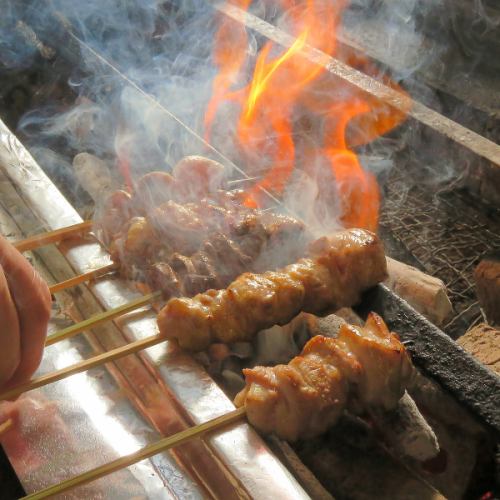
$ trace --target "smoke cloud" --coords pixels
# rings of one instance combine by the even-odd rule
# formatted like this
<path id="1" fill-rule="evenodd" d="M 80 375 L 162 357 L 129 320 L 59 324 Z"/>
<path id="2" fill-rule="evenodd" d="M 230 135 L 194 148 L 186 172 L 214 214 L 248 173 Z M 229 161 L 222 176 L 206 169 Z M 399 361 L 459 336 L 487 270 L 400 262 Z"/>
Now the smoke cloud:
<path id="1" fill-rule="evenodd" d="M 99 1 L 57 0 L 47 1 L 7 0 L 0 23 L 0 65 L 3 71 L 22 70 L 40 59 L 41 46 L 53 49 L 70 67 L 69 87 L 74 99 L 29 110 L 19 122 L 19 128 L 36 152 L 51 148 L 69 156 L 85 151 L 118 163 L 125 157 L 135 177 L 153 169 L 168 170 L 186 154 L 203 154 L 221 161 L 200 139 L 204 134 L 204 116 L 217 70 L 212 57 L 215 34 L 222 16 L 205 0 L 185 0 L 169 1 L 145 0 L 134 2 L 122 0 Z M 436 89 L 424 82 L 429 74 L 438 82 L 450 80 L 449 54 L 459 51 L 465 62 L 452 77 L 458 79 L 488 64 L 486 56 L 500 22 L 499 9 L 486 0 L 474 0 L 469 26 L 464 21 L 464 7 L 461 2 L 402 0 L 353 0 L 344 12 L 340 41 L 360 46 L 383 65 L 391 66 L 392 81 L 401 82 L 411 95 L 438 110 L 444 109 Z M 283 195 L 286 206 L 306 219 L 315 232 L 328 231 L 338 226 L 337 211 L 339 203 L 334 197 L 326 197 L 330 206 L 310 210 L 318 196 L 317 158 L 298 160 L 313 165 L 295 173 Z M 424 159 L 433 164 L 444 143 L 429 144 L 429 138 L 413 123 L 358 150 L 364 167 L 380 176 L 390 169 L 395 156 L 405 146 L 417 155 L 429 153 Z M 254 175 L 260 173 L 267 160 L 259 149 L 252 158 L 243 159 L 235 138 L 236 111 L 234 103 L 226 102 L 219 109 L 211 142 L 228 158 Z M 290 27 L 290 12 L 282 7 L 295 2 L 251 2 L 252 13 L 285 30 Z M 250 79 L 257 54 L 266 41 L 248 32 L 247 59 L 238 83 L 241 87 Z M 447 181 L 457 175 L 457 159 L 439 155 L 439 168 L 433 170 L 433 181 Z M 318 123 L 294 130 L 298 142 L 314 141 L 312 134 L 322 130 L 321 112 Z M 466 112 L 456 109 L 452 114 L 463 122 L 469 120 Z M 345 90 L 324 88 L 317 90 L 327 95 Z M 55 162 L 61 169 L 70 164 L 70 159 Z M 303 124 L 305 118 L 298 113 L 295 121 Z M 491 58 L 490 70 L 497 63 Z"/>

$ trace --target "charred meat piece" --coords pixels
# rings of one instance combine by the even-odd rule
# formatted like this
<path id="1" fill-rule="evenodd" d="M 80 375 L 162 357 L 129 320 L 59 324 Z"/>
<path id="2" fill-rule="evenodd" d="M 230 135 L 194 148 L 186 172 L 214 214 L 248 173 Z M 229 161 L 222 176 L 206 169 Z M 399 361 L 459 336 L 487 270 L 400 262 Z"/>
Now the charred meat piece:
<path id="1" fill-rule="evenodd" d="M 232 240 L 222 234 L 216 234 L 210 239 L 210 243 L 206 245 L 204 249 L 208 255 L 212 256 L 213 260 L 216 265 L 217 273 L 220 280 L 224 285 L 249 268 L 252 262 L 252 258 L 242 252 L 237 244 Z"/>
<path id="2" fill-rule="evenodd" d="M 176 275 L 178 280 L 181 285 L 184 295 L 192 296 L 207 290 L 211 285 L 213 281 L 213 277 L 204 275 L 195 267 L 195 264 L 192 259 L 178 253 L 174 253 L 170 259 L 169 262 Z"/>
<path id="3" fill-rule="evenodd" d="M 225 179 L 225 169 L 221 164 L 213 160 L 199 156 L 187 156 L 177 163 L 173 169 L 173 175 L 176 181 L 179 197 L 184 200 L 196 201 L 203 197 L 220 189 L 224 189 Z"/>
<path id="4" fill-rule="evenodd" d="M 215 341 L 225 343 L 250 340 L 260 330 L 279 324 L 286 324 L 300 312 L 322 313 L 342 307 L 351 306 L 359 301 L 361 293 L 386 278 L 386 260 L 381 242 L 373 233 L 359 229 L 352 229 L 315 241 L 310 248 L 313 258 L 303 259 L 276 272 L 268 272 L 261 274 L 245 273 L 230 284 L 227 289 L 198 295 L 192 298 L 173 298 L 158 314 L 159 329 L 168 339 L 176 339 L 181 347 L 193 350 L 203 350 Z"/>
<path id="5" fill-rule="evenodd" d="M 304 347 L 303 351 L 288 364 L 271 367 L 259 367 L 243 370 L 246 380 L 246 386 L 236 397 L 235 402 L 237 406 L 245 405 L 249 421 L 265 433 L 274 433 L 284 439 L 294 441 L 300 438 L 311 438 L 324 432 L 337 421 L 344 409 L 357 412 L 372 408 L 394 409 L 403 395 L 412 375 L 412 364 L 406 351 L 396 335 L 390 332 L 381 318 L 373 313 L 368 318 L 365 327 L 342 325 L 337 339 L 320 336 L 313 337 Z"/>
<path id="6" fill-rule="evenodd" d="M 146 272 L 146 281 L 153 290 L 161 290 L 165 299 L 182 295 L 181 284 L 176 274 L 170 265 L 164 262 L 160 262 L 152 265 Z"/>
<path id="7" fill-rule="evenodd" d="M 170 246 L 174 248 L 179 252 L 190 254 L 196 251 L 207 236 L 206 227 L 202 220 L 198 217 L 193 209 L 188 205 L 181 205 L 172 201 L 169 201 L 149 213 L 147 220 L 154 229 L 157 238 L 163 242 L 168 242 Z"/>
<path id="8" fill-rule="evenodd" d="M 202 249 L 194 254 L 191 258 L 191 260 L 198 274 L 205 277 L 206 279 L 207 288 L 204 290 L 211 288 L 220 288 L 222 285 L 220 280 L 218 276 L 216 264 L 213 261 L 209 254 Z"/>
<path id="9" fill-rule="evenodd" d="M 121 231 L 123 227 L 130 219 L 133 215 L 133 211 L 132 198 L 129 193 L 122 190 L 117 190 L 108 197 L 103 206 L 99 211 L 96 224 L 100 231 L 100 236 L 105 245 L 109 245 L 113 240 Z"/>
<path id="10" fill-rule="evenodd" d="M 238 221 L 232 229 L 232 233 L 237 240 L 239 244 L 241 251 L 255 259 L 259 256 L 262 250 L 266 244 L 269 238 L 269 231 L 262 222 L 260 217 L 255 213 L 244 216 L 240 221 Z"/>
<path id="11" fill-rule="evenodd" d="M 137 212 L 142 215 L 146 215 L 150 210 L 172 199 L 177 189 L 176 183 L 173 177 L 168 172 L 154 171 L 141 177 L 138 181 L 135 188 L 133 200 L 134 207 Z"/>
<path id="12" fill-rule="evenodd" d="M 144 267 L 152 261 L 161 257 L 162 253 L 170 253 L 170 247 L 164 248 L 166 246 L 157 237 L 155 232 L 145 217 L 134 217 L 125 225 L 121 234 L 117 235 L 113 241 L 109 246 L 110 253 L 113 260 L 122 264 L 122 273 L 127 274 L 127 267 L 134 266 Z"/>

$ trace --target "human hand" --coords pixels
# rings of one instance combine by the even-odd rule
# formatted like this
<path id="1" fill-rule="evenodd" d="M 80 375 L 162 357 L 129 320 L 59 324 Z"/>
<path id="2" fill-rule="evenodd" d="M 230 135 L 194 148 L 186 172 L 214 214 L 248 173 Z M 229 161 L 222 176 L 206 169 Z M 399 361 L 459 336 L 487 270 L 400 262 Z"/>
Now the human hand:
<path id="1" fill-rule="evenodd" d="M 29 379 L 39 365 L 41 360 L 51 308 L 51 296 L 47 285 L 24 257 L 6 240 L 0 236 L 0 386 L 0 390 L 16 385 Z"/>

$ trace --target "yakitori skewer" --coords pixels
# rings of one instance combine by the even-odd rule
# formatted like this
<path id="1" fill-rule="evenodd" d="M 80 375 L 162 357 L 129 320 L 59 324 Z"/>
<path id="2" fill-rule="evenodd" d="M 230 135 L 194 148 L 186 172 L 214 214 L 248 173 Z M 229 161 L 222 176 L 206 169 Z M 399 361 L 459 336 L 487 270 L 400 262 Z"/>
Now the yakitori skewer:
<path id="1" fill-rule="evenodd" d="M 122 469 L 162 452 L 208 433 L 221 429 L 244 418 L 245 414 L 245 407 L 242 407 L 204 423 L 200 424 L 179 432 L 171 436 L 164 438 L 133 453 L 120 458 L 72 478 L 25 497 L 25 499 L 41 499 L 51 497 L 62 493 L 74 488 L 91 482 L 114 472 Z"/>
<path id="2" fill-rule="evenodd" d="M 120 265 L 117 263 L 112 263 L 105 266 L 80 274 L 61 282 L 55 284 L 49 287 L 50 293 L 53 294 L 88 281 L 95 279 L 118 269 Z"/>
<path id="3" fill-rule="evenodd" d="M 39 388 L 68 377 L 74 374 L 82 372 L 105 363 L 110 362 L 125 356 L 153 346 L 166 341 L 164 336 L 157 334 L 128 344 L 111 350 L 53 372 L 37 377 L 27 382 L 17 386 L 0 394 L 0 401 L 4 400 L 13 399 L 26 392 Z"/>
<path id="4" fill-rule="evenodd" d="M 69 338 L 103 323 L 127 313 L 139 308 L 161 297 L 162 293 L 159 291 L 150 293 L 139 298 L 126 303 L 120 306 L 95 315 L 89 318 L 59 331 L 47 337 L 45 345 L 48 346 L 65 339 Z"/>
<path id="5" fill-rule="evenodd" d="M 23 252 L 35 249 L 45 245 L 58 242 L 76 235 L 84 233 L 88 231 L 92 228 L 93 222 L 91 221 L 84 221 L 80 223 L 55 230 L 42 233 L 19 241 L 14 243 L 15 248 L 21 252 Z"/>

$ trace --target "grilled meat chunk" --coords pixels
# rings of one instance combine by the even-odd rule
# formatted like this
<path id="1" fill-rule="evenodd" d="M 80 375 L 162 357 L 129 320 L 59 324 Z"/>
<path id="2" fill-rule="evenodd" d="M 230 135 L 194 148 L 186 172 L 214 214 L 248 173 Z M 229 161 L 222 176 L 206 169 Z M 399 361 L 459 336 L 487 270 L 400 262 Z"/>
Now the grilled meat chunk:
<path id="1" fill-rule="evenodd" d="M 166 202 L 171 200 L 176 192 L 176 183 L 173 177 L 168 172 L 154 171 L 143 175 L 138 181 L 135 188 L 133 200 L 134 207 L 140 214 L 145 215 L 151 210 Z"/>
<path id="2" fill-rule="evenodd" d="M 196 251 L 207 236 L 207 228 L 203 221 L 189 205 L 181 205 L 172 201 L 168 201 L 150 212 L 148 216 L 148 221 L 156 233 L 159 240 L 169 242 L 170 246 L 180 252 L 190 254 Z"/>
<path id="3" fill-rule="evenodd" d="M 357 413 L 368 408 L 379 407 L 387 410 L 395 408 L 411 379 L 412 367 L 408 354 L 396 335 L 390 332 L 381 318 L 372 312 L 364 327 L 342 325 L 337 339 L 320 336 L 313 337 L 305 346 L 301 354 L 285 365 L 270 367 L 259 367 L 243 370 L 247 386 L 236 396 L 235 403 L 238 407 L 245 404 L 249 421 L 265 433 L 274 433 L 285 440 L 294 441 L 300 438 L 311 438 L 324 432 L 335 423 L 346 408 Z"/>
<path id="4" fill-rule="evenodd" d="M 179 281 L 178 277 L 170 265 L 164 262 L 157 263 L 154 263 L 146 272 L 146 281 L 153 290 L 162 290 L 164 298 L 168 298 L 179 296 L 183 294 L 183 290 Z"/>
<path id="5" fill-rule="evenodd" d="M 218 189 L 224 189 L 225 179 L 225 169 L 221 164 L 213 160 L 199 156 L 188 156 L 179 161 L 174 168 L 173 173 L 179 191 L 179 195 L 182 199 L 195 201 L 211 193 L 215 193 Z"/>

